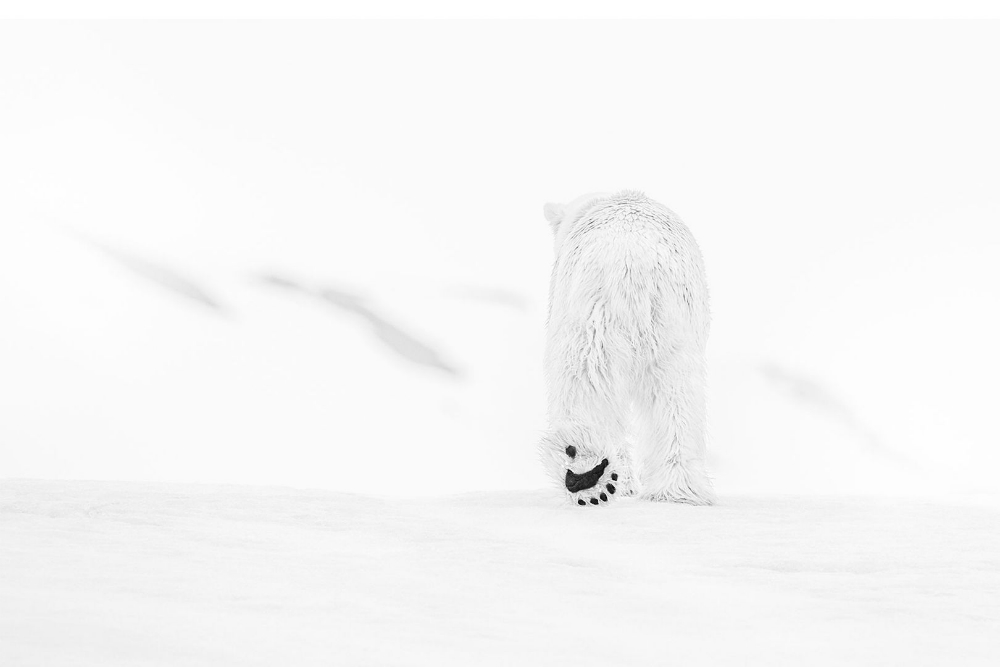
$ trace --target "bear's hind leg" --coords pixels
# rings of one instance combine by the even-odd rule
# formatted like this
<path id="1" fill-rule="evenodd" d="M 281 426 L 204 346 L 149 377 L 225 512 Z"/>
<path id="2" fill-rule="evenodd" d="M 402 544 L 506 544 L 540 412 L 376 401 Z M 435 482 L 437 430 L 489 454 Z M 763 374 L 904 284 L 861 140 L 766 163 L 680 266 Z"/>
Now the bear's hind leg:
<path id="1" fill-rule="evenodd" d="M 566 490 L 572 503 L 583 506 L 606 503 L 617 497 L 635 495 L 635 486 L 631 451 L 626 439 L 627 433 L 626 423 L 628 412 L 623 393 L 600 387 L 578 376 L 568 374 L 558 378 L 550 405 L 550 429 L 542 439 L 541 446 L 542 458 L 550 472 Z"/>
<path id="2" fill-rule="evenodd" d="M 609 315 L 603 299 L 595 297 L 595 301 L 576 305 L 571 314 L 559 318 L 560 323 L 551 325 L 546 357 L 550 428 L 542 443 L 543 459 L 550 473 L 564 488 L 574 505 L 598 505 L 634 492 L 632 461 L 626 440 L 631 413 L 630 386 L 633 352 L 630 340 L 622 332 L 617 319 Z"/>
<path id="3" fill-rule="evenodd" d="M 642 497 L 652 500 L 678 502 L 699 505 L 711 505 L 715 498 L 711 483 L 705 471 L 705 446 L 706 424 L 703 367 L 696 362 L 685 366 L 677 364 L 651 371 L 642 383 L 636 402 L 639 415 L 638 454 Z"/>

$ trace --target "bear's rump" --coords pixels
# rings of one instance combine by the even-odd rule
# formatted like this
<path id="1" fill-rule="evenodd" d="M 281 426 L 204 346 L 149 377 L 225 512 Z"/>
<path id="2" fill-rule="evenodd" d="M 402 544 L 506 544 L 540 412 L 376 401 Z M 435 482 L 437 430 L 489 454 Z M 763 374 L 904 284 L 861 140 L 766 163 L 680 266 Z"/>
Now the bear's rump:
<path id="1" fill-rule="evenodd" d="M 645 335 L 655 330 L 693 324 L 698 315 L 699 287 L 697 280 L 673 266 L 670 258 L 659 252 L 602 253 L 596 256 L 577 255 L 576 261 L 560 262 L 554 274 L 551 301 L 551 316 L 554 321 L 567 320 L 582 322 L 593 317 L 595 309 L 599 307 L 607 321 L 617 329 Z"/>

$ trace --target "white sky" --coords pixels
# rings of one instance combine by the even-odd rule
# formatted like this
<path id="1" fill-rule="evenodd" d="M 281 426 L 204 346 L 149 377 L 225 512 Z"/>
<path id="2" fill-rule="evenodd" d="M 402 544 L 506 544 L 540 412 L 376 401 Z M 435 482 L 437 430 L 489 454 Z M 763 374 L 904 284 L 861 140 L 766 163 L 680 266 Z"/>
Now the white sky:
<path id="1" fill-rule="evenodd" d="M 692 227 L 706 255 L 715 317 L 711 353 L 716 367 L 776 363 L 819 381 L 896 451 L 978 472 L 985 480 L 996 468 L 1000 319 L 1000 226 L 1000 87 L 996 86 L 1000 28 L 995 23 L 425 23 L 0 24 L 0 225 L 52 223 L 183 269 L 219 286 L 268 269 L 388 295 L 469 285 L 521 294 L 534 318 L 517 329 L 528 341 L 544 305 L 551 247 L 540 205 L 591 190 L 641 189 L 676 210 Z M 37 257 L 9 249 L 7 276 L 16 281 L 22 266 L 40 266 Z M 21 318 L 7 326 L 8 336 L 33 337 L 43 325 Z M 7 282 L 0 299 L 30 299 L 23 285 Z M 412 326 L 434 328 L 411 311 Z"/>
<path id="2" fill-rule="evenodd" d="M 15 18 L 87 18 L 199 18 L 204 19 L 237 18 L 426 19 L 835 19 L 963 19 L 996 18 L 1000 13 L 995 4 L 986 0 L 840 0 L 821 0 L 805 3 L 788 0 L 718 0 L 708 3 L 691 0 L 622 0 L 613 4 L 594 0 L 511 0 L 491 3 L 470 3 L 459 0 L 426 0 L 418 4 L 401 0 L 344 0 L 334 3 L 312 0 L 152 0 L 140 3 L 123 0 L 92 0 L 84 4 L 67 0 L 6 0 L 0 8 L 0 16 Z"/>

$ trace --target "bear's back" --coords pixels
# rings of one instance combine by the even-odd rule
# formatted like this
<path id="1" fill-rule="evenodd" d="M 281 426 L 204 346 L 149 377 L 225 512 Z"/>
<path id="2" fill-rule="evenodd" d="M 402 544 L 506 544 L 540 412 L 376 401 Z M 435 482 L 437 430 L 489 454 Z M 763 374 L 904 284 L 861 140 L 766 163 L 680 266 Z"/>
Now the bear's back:
<path id="1" fill-rule="evenodd" d="M 701 254 L 693 235 L 680 218 L 668 208 L 636 191 L 624 191 L 612 196 L 595 201 L 572 226 L 563 240 L 556 261 L 575 273 L 581 269 L 585 272 L 601 269 L 611 270 L 648 271 L 655 273 L 672 274 L 675 279 L 698 279 L 696 274 L 703 273 Z"/>
<path id="2" fill-rule="evenodd" d="M 693 235 L 680 218 L 670 210 L 639 192 L 625 191 L 596 201 L 574 222 L 561 243 L 553 270 L 549 320 L 577 327 L 597 311 L 624 327 L 645 331 L 665 325 L 667 321 L 693 326 L 694 330 L 707 332 L 708 296 L 701 254 Z"/>

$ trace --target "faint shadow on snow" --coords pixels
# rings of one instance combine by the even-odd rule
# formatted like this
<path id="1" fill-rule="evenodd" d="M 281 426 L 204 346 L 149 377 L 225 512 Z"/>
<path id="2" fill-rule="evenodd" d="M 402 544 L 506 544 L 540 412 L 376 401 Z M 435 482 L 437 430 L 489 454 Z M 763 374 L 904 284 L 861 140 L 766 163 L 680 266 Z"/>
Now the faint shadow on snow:
<path id="1" fill-rule="evenodd" d="M 451 287 L 445 291 L 448 295 L 507 307 L 523 312 L 528 310 L 528 300 L 520 294 L 497 288 L 470 286 Z"/>
<path id="2" fill-rule="evenodd" d="M 261 280 L 267 284 L 310 296 L 330 306 L 352 313 L 369 324 L 377 338 L 391 350 L 411 363 L 434 368 L 455 377 L 459 376 L 459 371 L 445 360 L 443 356 L 434 348 L 385 318 L 370 307 L 362 297 L 339 289 L 327 288 L 311 288 L 285 277 L 271 274 L 262 276 Z"/>
<path id="3" fill-rule="evenodd" d="M 789 370 L 773 362 L 762 364 L 759 369 L 766 379 L 780 391 L 799 402 L 809 405 L 825 413 L 834 420 L 855 434 L 867 447 L 872 453 L 891 459 L 896 462 L 912 465 L 906 458 L 886 446 L 876 434 L 862 422 L 848 405 L 839 399 L 817 381 Z"/>
<path id="4" fill-rule="evenodd" d="M 220 315 L 225 314 L 227 310 L 217 298 L 202 284 L 170 267 L 96 240 L 77 232 L 71 232 L 80 240 L 96 248 L 132 273 L 176 295 L 197 303 Z"/>

